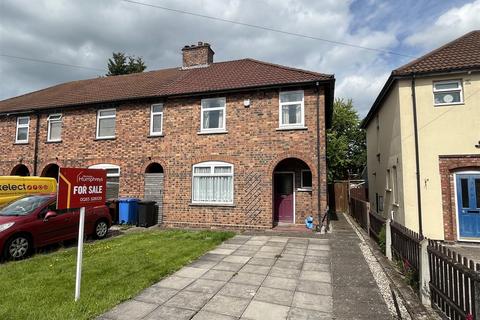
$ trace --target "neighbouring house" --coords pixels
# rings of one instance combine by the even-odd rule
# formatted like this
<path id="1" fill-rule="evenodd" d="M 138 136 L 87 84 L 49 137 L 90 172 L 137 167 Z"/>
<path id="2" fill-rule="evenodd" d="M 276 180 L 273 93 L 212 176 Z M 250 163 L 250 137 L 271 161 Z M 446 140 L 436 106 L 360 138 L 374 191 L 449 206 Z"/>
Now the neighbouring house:
<path id="1" fill-rule="evenodd" d="M 369 200 L 376 211 L 430 238 L 451 241 L 480 241 L 480 235 L 480 31 L 473 31 L 393 71 L 387 81 L 362 124 L 367 132 L 367 158 L 369 189 Z"/>
<path id="2" fill-rule="evenodd" d="M 334 93 L 334 76 L 248 59 L 213 63 L 214 52 L 208 43 L 200 43 L 182 48 L 184 66 L 136 74 L 98 78 L 65 83 L 9 99 L 0 101 L 0 134 L 1 140 L 0 175 L 36 175 L 57 177 L 59 166 L 100 168 L 107 169 L 107 195 L 112 198 L 131 196 L 157 200 L 164 223 L 171 226 L 198 226 L 248 228 L 270 228 L 279 223 L 303 223 L 306 216 L 323 213 L 327 205 L 325 130 L 330 126 Z"/>

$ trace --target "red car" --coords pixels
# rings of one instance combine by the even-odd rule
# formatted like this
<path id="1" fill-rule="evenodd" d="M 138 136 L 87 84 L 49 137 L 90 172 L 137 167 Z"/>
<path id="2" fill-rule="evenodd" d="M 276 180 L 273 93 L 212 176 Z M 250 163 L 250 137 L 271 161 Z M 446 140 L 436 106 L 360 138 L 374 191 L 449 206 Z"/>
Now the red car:
<path id="1" fill-rule="evenodd" d="M 37 194 L 35 195 L 27 195 L 12 202 L 0 209 L 0 252 L 7 259 L 21 259 L 28 255 L 35 248 L 41 247 L 50 244 L 77 238 L 79 225 L 79 209 L 61 210 L 56 209 L 56 194 Z M 85 234 L 88 236 L 92 235 L 97 238 L 104 238 L 107 234 L 112 221 L 107 205 L 90 208 L 86 208 L 85 213 Z"/>

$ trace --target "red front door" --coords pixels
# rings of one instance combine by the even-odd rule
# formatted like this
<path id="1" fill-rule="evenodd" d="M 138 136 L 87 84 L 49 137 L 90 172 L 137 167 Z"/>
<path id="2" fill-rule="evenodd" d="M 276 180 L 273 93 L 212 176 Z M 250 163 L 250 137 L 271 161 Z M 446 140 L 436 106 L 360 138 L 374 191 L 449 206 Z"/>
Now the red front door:
<path id="1" fill-rule="evenodd" d="M 294 173 L 276 173 L 274 177 L 274 202 L 275 207 L 274 218 L 275 222 L 280 222 L 293 223 L 294 215 L 294 197 L 293 193 L 294 187 Z"/>

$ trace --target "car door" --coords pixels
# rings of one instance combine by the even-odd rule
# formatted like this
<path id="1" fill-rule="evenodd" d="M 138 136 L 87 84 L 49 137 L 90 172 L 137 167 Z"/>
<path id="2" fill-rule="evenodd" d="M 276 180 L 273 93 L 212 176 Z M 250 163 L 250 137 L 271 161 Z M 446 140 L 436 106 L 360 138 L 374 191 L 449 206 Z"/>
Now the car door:
<path id="1" fill-rule="evenodd" d="M 74 230 L 74 224 L 73 214 L 71 210 L 56 210 L 56 201 L 53 201 L 43 209 L 40 213 L 38 217 L 39 222 L 41 225 L 38 229 L 38 234 L 39 244 L 42 245 L 58 242 L 75 237 Z M 46 212 L 53 211 L 58 215 L 45 220 Z"/>

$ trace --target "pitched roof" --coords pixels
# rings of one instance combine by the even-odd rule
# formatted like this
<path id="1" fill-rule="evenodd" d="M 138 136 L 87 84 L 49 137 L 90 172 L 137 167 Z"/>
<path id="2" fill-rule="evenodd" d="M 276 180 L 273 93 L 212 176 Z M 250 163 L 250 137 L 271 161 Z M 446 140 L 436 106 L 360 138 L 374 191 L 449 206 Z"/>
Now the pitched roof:
<path id="1" fill-rule="evenodd" d="M 43 109 L 78 105 L 118 101 L 142 98 L 182 95 L 267 86 L 334 80 L 333 75 L 322 74 L 273 64 L 251 59 L 242 59 L 233 61 L 214 63 L 207 67 L 186 69 L 173 68 L 127 75 L 114 76 L 69 82 L 53 86 L 48 88 L 23 95 L 0 101 L 0 112 L 8 112 Z"/>
<path id="2" fill-rule="evenodd" d="M 427 76 L 431 74 L 439 74 L 460 71 L 480 70 L 480 30 L 474 30 L 450 42 L 399 68 L 393 70 L 391 74 L 372 106 L 367 115 L 361 123 L 361 128 L 366 128 L 368 124 L 382 105 L 383 101 L 388 94 L 392 86 L 396 80 L 402 78 L 411 77 L 414 73 L 416 77 L 423 76 Z"/>
<path id="3" fill-rule="evenodd" d="M 397 75 L 405 75 L 413 73 L 422 74 L 420 73 L 442 72 L 475 69 L 480 68 L 480 30 L 476 30 L 470 32 L 459 38 L 446 44 L 407 64 L 393 71 L 392 74 Z"/>

